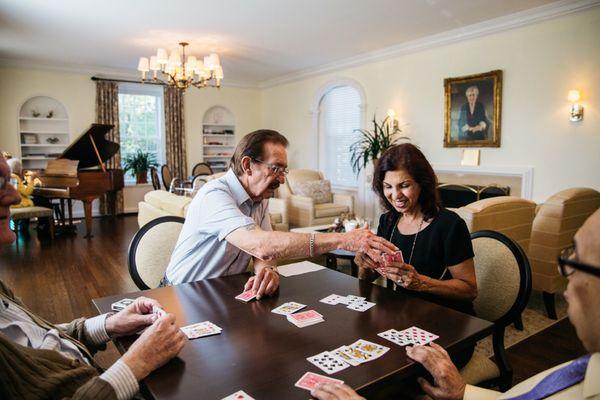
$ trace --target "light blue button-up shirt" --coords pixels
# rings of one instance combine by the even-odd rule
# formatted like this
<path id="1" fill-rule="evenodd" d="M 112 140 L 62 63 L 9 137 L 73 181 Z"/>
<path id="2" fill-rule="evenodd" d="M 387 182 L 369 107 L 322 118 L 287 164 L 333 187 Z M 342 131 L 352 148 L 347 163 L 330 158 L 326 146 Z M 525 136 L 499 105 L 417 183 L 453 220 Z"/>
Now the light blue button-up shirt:
<path id="1" fill-rule="evenodd" d="M 264 230 L 272 230 L 268 211 L 268 200 L 254 203 L 231 168 L 225 175 L 204 185 L 193 199 L 188 209 L 185 222 L 166 271 L 166 277 L 171 283 L 176 284 L 217 277 L 242 273 L 247 269 L 251 256 L 225 240 L 228 234 L 242 227 L 255 224 Z"/>

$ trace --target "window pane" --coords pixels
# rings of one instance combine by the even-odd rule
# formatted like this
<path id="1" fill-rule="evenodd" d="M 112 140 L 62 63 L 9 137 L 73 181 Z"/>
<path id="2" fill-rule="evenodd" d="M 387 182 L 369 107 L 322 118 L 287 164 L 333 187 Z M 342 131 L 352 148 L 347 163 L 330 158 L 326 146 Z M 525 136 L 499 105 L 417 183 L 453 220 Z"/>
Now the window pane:
<path id="1" fill-rule="evenodd" d="M 321 157 L 325 164 L 321 166 L 327 178 L 334 185 L 354 187 L 358 186 L 357 178 L 351 168 L 349 146 L 358 139 L 358 134 L 354 131 L 360 127 L 360 95 L 357 90 L 349 86 L 339 86 L 328 92 L 321 101 L 320 139 L 322 143 L 321 149 L 325 152 L 325 157 Z"/>
<path id="2" fill-rule="evenodd" d="M 163 136 L 164 128 L 161 115 L 162 92 L 152 93 L 137 93 L 133 90 L 129 90 L 119 94 L 119 116 L 121 143 L 121 155 L 122 163 L 127 156 L 140 150 L 153 154 L 159 164 L 163 162 L 164 158 L 163 151 Z M 135 178 L 128 173 L 126 176 L 126 182 L 134 182 Z"/>

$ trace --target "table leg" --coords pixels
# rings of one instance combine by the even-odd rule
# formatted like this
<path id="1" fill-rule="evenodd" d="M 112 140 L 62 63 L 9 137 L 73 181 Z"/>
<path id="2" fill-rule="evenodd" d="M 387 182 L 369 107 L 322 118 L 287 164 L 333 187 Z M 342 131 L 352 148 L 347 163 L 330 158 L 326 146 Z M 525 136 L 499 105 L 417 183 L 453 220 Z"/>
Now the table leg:
<path id="1" fill-rule="evenodd" d="M 354 258 L 352 258 L 351 260 L 350 258 L 351 271 L 351 275 L 356 278 L 358 278 L 358 267 L 356 263 L 354 262 Z"/>
<path id="2" fill-rule="evenodd" d="M 72 228 L 73 224 L 72 213 L 72 201 L 69 197 L 69 199 L 67 199 L 68 208 L 69 216 L 69 224 Z"/>

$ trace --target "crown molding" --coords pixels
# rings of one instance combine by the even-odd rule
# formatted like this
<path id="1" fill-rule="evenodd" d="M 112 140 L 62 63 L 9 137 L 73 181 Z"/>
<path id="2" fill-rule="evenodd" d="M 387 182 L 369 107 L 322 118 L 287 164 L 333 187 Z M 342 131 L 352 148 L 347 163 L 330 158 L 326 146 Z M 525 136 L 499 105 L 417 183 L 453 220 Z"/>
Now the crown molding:
<path id="1" fill-rule="evenodd" d="M 600 5 L 600 0 L 561 0 L 556 2 L 463 27 L 451 30 L 378 50 L 347 58 L 312 68 L 306 69 L 261 82 L 258 87 L 264 89 L 304 79 L 315 76 L 392 58 L 420 51 L 480 37 L 536 23 L 585 10 Z"/>
<path id="2" fill-rule="evenodd" d="M 48 71 L 79 74 L 89 76 L 96 76 L 104 78 L 120 79 L 139 80 L 140 76 L 132 71 L 106 67 L 102 67 L 87 65 L 79 65 L 38 61 L 29 61 L 17 59 L 5 58 L 0 58 L 0 67 L 24 69 L 31 70 Z M 226 87 L 250 89 L 261 89 L 257 84 L 240 81 L 224 80 L 221 87 Z"/>

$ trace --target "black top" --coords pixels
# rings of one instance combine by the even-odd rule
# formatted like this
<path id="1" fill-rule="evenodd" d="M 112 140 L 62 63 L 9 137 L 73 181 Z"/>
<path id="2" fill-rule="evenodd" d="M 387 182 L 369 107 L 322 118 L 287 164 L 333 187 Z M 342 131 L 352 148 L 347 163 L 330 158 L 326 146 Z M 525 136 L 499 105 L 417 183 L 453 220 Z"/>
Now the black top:
<path id="1" fill-rule="evenodd" d="M 454 212 L 443 208 L 433 219 L 430 224 L 419 232 L 416 241 L 411 260 L 410 255 L 415 235 L 404 235 L 399 232 L 396 226 L 399 218 L 399 213 L 391 212 L 383 214 L 380 218 L 377 235 L 390 241 L 402 251 L 405 262 L 410 264 L 416 269 L 418 273 L 436 279 L 446 280 L 453 278 L 446 267 L 456 265 L 474 257 L 470 234 L 465 222 Z M 474 315 L 473 306 L 471 302 L 442 299 L 433 295 L 411 291 L 409 292 L 440 304 L 449 306 L 457 310 Z"/>

